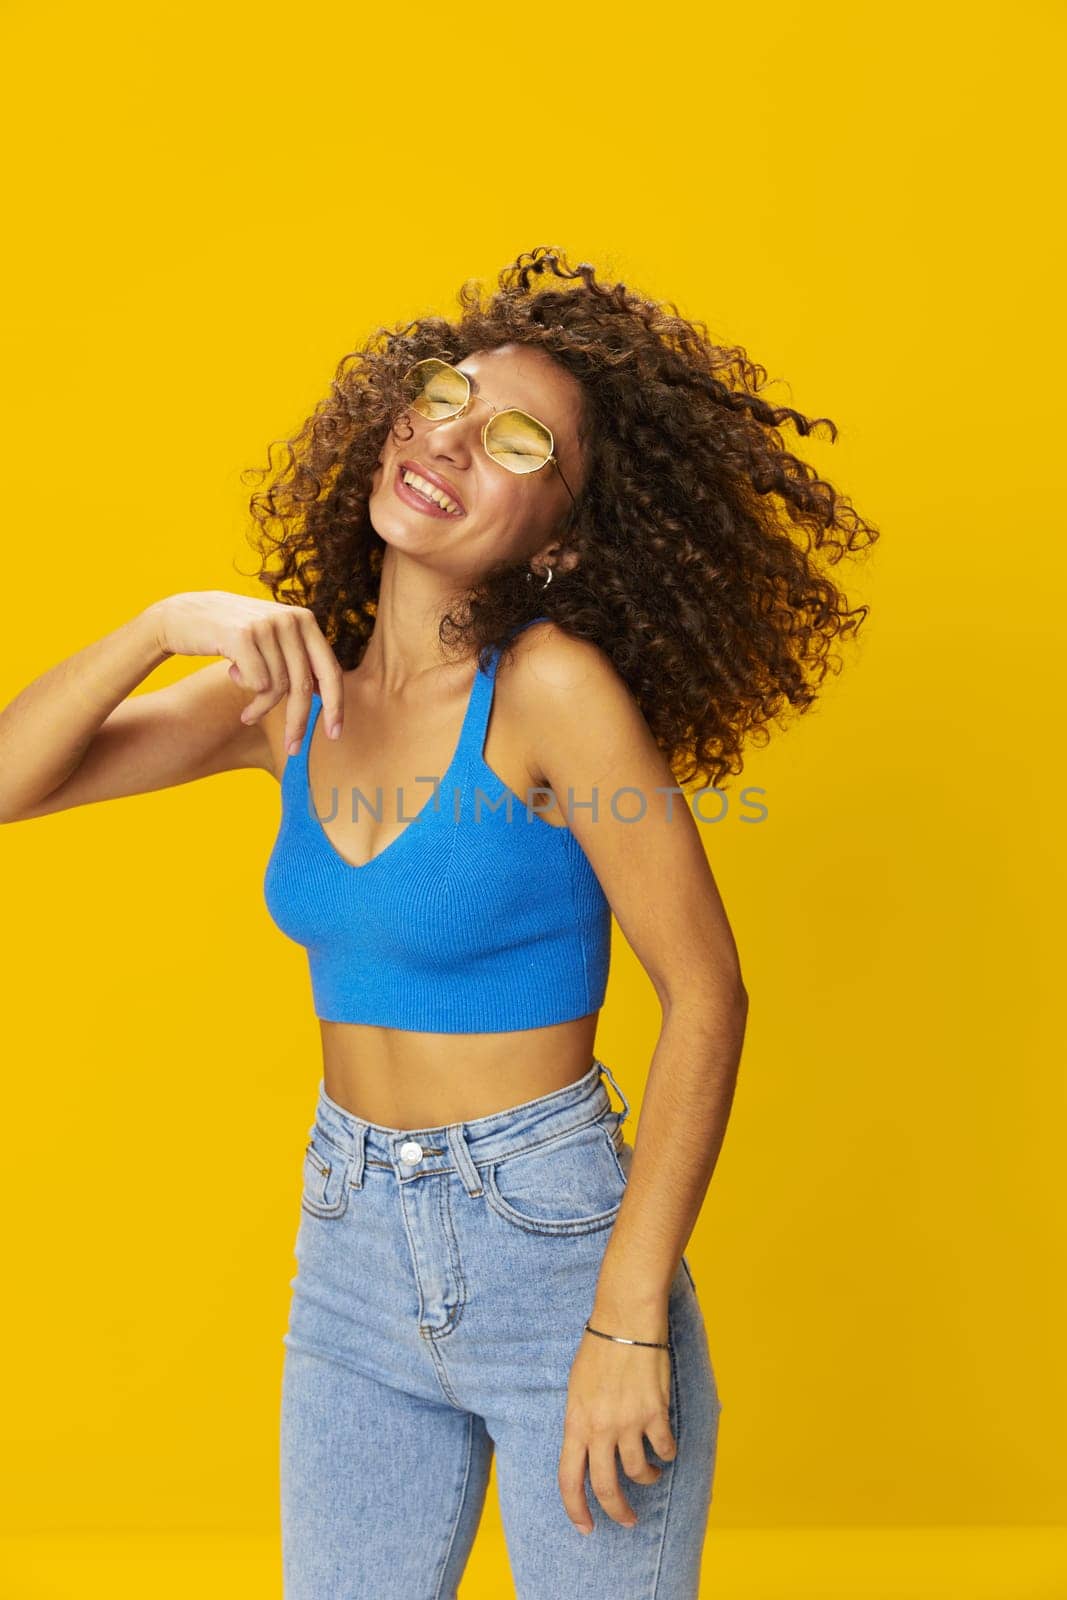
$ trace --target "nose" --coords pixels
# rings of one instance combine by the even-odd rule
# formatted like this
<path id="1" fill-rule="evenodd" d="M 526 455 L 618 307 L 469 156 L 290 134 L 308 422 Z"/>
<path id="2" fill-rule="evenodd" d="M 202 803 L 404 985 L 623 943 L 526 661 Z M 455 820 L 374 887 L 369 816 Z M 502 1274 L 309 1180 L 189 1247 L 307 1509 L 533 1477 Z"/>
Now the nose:
<path id="1" fill-rule="evenodd" d="M 425 445 L 431 454 L 445 458 L 460 465 L 469 464 L 477 449 L 481 433 L 481 424 L 469 406 L 466 411 L 455 417 L 426 422 Z"/>

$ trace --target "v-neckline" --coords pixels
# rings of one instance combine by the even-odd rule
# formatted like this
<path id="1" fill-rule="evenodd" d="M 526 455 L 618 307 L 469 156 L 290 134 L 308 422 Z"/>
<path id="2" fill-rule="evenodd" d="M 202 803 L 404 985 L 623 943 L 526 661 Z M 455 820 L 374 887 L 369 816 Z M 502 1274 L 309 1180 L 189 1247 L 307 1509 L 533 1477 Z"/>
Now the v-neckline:
<path id="1" fill-rule="evenodd" d="M 495 657 L 487 673 L 477 663 L 456 746 L 435 791 L 431 790 L 424 804 L 412 819 L 407 820 L 401 832 L 388 841 L 378 852 L 363 863 L 355 863 L 346 858 L 329 837 L 314 805 L 310 774 L 310 759 L 314 735 L 322 708 L 321 696 L 313 692 L 313 704 L 303 748 L 303 802 L 313 830 L 342 868 L 353 874 L 365 872 L 389 854 L 431 811 L 436 797 L 440 811 L 446 783 L 467 747 L 481 680 L 486 679 L 491 694 L 496 664 Z"/>

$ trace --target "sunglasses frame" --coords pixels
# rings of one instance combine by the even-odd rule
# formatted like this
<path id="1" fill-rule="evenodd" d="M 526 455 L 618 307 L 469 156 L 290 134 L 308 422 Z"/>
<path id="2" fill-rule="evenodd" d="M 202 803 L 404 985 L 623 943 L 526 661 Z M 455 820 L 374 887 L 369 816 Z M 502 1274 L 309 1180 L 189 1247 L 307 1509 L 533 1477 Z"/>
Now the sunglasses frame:
<path id="1" fill-rule="evenodd" d="M 468 376 L 452 364 L 441 359 L 430 357 L 414 363 L 403 375 L 402 382 L 406 383 L 413 373 L 421 366 L 432 365 L 445 368 L 463 381 L 466 388 L 466 399 L 457 409 L 445 416 L 434 419 L 427 418 L 420 412 L 415 412 L 425 421 L 430 421 L 432 425 L 464 415 L 473 401 L 480 400 L 487 405 L 492 413 L 481 430 L 482 446 L 490 460 L 513 476 L 530 477 L 550 464 L 554 465 L 573 504 L 576 500 L 563 474 L 555 450 L 554 434 L 547 424 L 520 408 L 510 407 L 498 410 L 482 397 L 474 393 Z M 513 414 L 525 418 L 547 434 L 551 452 L 538 466 L 525 472 L 517 472 L 492 455 L 486 440 L 487 431 L 495 418 Z M 409 402 L 410 409 L 415 409 L 413 403 Z"/>

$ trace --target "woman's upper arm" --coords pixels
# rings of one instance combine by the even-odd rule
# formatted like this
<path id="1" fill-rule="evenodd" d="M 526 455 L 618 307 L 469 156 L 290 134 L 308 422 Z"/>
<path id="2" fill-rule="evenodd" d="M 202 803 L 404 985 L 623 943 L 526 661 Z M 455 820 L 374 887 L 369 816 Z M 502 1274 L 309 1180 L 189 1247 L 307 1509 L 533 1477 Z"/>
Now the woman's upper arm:
<path id="1" fill-rule="evenodd" d="M 229 675 L 229 661 L 223 660 L 202 668 L 165 687 L 124 699 L 109 715 L 88 746 L 77 768 L 45 799 L 8 820 L 24 820 L 96 802 L 163 789 L 229 770 L 260 766 L 276 775 L 276 764 L 266 715 L 250 726 L 241 723 L 240 714 L 253 696 L 235 685 Z"/>
<path id="2" fill-rule="evenodd" d="M 736 945 L 695 819 L 628 688 L 606 656 L 593 644 L 545 627 L 524 658 L 520 712 L 531 731 L 533 756 L 598 878 L 622 932 L 650 978 L 662 1005 L 682 996 L 699 996 L 717 1005 L 742 1001 L 744 989 Z"/>

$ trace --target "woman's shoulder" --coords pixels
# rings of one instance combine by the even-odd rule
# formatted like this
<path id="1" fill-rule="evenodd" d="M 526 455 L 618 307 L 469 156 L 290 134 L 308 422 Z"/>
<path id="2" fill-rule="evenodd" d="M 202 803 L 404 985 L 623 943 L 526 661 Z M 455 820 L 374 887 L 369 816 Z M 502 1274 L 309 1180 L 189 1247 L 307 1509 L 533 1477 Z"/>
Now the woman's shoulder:
<path id="1" fill-rule="evenodd" d="M 574 635 L 552 619 L 536 619 L 525 627 L 513 645 L 514 675 L 526 682 L 565 692 L 580 689 L 584 684 L 593 692 L 613 681 L 617 684 L 623 683 L 606 651 L 593 641 Z"/>
<path id="2" fill-rule="evenodd" d="M 579 733 L 583 728 L 624 737 L 633 730 L 633 718 L 639 714 L 629 688 L 604 649 L 594 642 L 574 635 L 550 619 L 529 624 L 515 643 L 511 659 L 500 668 L 501 680 L 515 716 L 533 730 L 539 726 L 568 725 Z"/>

